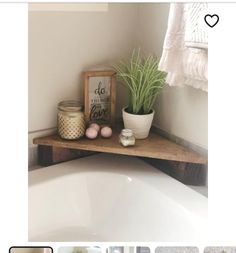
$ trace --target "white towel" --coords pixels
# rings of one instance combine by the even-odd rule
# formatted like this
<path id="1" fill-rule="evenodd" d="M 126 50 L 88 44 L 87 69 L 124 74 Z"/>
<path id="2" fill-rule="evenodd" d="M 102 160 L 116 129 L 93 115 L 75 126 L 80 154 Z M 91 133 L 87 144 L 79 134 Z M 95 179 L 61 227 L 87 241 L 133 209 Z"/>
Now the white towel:
<path id="1" fill-rule="evenodd" d="M 159 65 L 159 69 L 168 73 L 167 75 L 166 82 L 171 86 L 180 86 L 187 85 L 207 91 L 208 85 L 208 51 L 204 49 L 194 48 L 188 47 L 185 45 L 186 23 L 186 11 L 185 4 L 181 3 L 172 3 L 170 7 L 168 26 L 164 42 L 163 51 L 160 61 Z"/>
<path id="2" fill-rule="evenodd" d="M 185 3 L 186 22 L 186 26 L 185 30 L 186 30 L 184 41 L 185 39 L 185 45 L 188 47 L 200 48 L 204 48 L 207 49 L 208 47 L 208 34 L 206 30 L 204 28 L 206 25 L 204 21 L 204 17 L 207 13 L 208 5 L 207 3 L 187 3 L 186 5 Z"/>

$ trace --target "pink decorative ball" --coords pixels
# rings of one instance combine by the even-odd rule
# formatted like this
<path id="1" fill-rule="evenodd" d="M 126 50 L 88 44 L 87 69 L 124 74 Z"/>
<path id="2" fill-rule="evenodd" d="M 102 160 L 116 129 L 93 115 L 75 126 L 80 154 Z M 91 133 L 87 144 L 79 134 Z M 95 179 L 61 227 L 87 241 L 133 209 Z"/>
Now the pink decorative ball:
<path id="1" fill-rule="evenodd" d="M 89 127 L 95 128 L 98 133 L 100 129 L 100 126 L 96 123 L 92 123 L 92 125 L 91 123 Z"/>
<path id="2" fill-rule="evenodd" d="M 108 138 L 112 136 L 112 129 L 110 127 L 106 126 L 102 128 L 101 131 L 101 136 L 105 138 Z"/>
<path id="3" fill-rule="evenodd" d="M 87 128 L 85 134 L 87 138 L 91 139 L 95 139 L 97 137 L 98 133 L 96 129 L 92 127 L 88 127 L 90 128 Z"/>

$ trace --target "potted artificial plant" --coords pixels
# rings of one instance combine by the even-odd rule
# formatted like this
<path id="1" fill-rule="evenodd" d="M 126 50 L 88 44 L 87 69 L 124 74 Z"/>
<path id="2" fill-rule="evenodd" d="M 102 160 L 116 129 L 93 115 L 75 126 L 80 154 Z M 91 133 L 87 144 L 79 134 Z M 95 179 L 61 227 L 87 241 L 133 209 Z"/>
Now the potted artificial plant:
<path id="1" fill-rule="evenodd" d="M 165 84 L 166 73 L 158 70 L 158 65 L 159 61 L 155 56 L 141 57 L 140 50 L 134 50 L 131 57 L 130 61 L 122 61 L 114 67 L 117 73 L 117 79 L 128 89 L 129 95 L 129 103 L 127 107 L 123 108 L 122 112 L 125 129 L 126 128 L 133 130 L 136 139 L 143 139 L 147 137 L 149 133 L 154 115 L 153 105 L 155 101 L 157 96 L 161 91 Z"/>

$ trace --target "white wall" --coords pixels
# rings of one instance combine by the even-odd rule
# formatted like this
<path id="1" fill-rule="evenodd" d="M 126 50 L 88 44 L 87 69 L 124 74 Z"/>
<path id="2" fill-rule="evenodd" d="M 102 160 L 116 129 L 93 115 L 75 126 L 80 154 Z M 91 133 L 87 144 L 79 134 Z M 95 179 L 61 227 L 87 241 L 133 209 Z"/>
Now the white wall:
<path id="1" fill-rule="evenodd" d="M 134 33 L 137 29 L 137 6 L 134 4 L 108 4 L 108 11 L 74 12 L 29 12 L 29 131 L 36 131 L 40 129 L 46 129 L 56 126 L 56 107 L 58 102 L 65 99 L 78 98 L 83 101 L 81 76 L 80 75 L 82 71 L 101 66 L 108 66 L 114 62 L 114 60 L 126 55 L 134 47 L 136 39 Z"/>
<path id="2" fill-rule="evenodd" d="M 154 125 L 155 125 L 168 132 L 203 148 L 207 149 L 208 145 L 208 137 L 207 139 L 208 131 L 208 96 L 206 92 L 188 87 L 183 88 L 166 86 L 158 100 L 155 107 L 156 113 L 154 121 Z M 169 4 L 161 3 L 163 4 L 152 3 L 148 4 L 141 4 L 139 8 L 139 42 L 144 50 L 157 55 L 160 57 L 161 55 L 163 43 L 167 26 L 169 8 Z"/>

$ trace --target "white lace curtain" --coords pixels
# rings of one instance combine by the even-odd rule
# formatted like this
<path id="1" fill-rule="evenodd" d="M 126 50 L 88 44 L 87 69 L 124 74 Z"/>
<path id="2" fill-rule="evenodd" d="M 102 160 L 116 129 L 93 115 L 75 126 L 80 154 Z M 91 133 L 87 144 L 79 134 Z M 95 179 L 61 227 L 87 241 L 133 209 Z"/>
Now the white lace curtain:
<path id="1" fill-rule="evenodd" d="M 166 81 L 170 86 L 180 86 L 187 85 L 207 91 L 208 89 L 208 37 L 206 29 L 204 29 L 204 14 L 207 10 L 207 4 L 201 3 L 186 4 L 182 3 L 172 3 L 170 7 L 167 32 L 165 37 L 162 56 L 159 65 L 159 69 L 168 73 Z"/>

